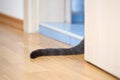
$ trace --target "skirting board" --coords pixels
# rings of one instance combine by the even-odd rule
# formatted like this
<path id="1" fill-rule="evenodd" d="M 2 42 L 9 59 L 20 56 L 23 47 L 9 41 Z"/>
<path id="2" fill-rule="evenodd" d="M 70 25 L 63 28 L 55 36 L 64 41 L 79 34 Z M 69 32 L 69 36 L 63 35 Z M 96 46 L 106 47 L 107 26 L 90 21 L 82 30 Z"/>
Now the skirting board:
<path id="1" fill-rule="evenodd" d="M 17 18 L 11 16 L 1 13 L 0 14 L 0 22 L 6 24 L 7 24 L 13 27 L 18 29 L 23 30 L 23 20 L 21 20 Z"/>

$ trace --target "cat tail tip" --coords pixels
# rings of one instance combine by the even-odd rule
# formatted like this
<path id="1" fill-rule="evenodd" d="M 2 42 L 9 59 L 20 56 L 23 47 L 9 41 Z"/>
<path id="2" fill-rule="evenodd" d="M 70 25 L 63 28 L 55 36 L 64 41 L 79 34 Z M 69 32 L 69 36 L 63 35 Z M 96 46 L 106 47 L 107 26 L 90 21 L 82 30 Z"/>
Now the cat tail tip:
<path id="1" fill-rule="evenodd" d="M 36 51 L 32 51 L 34 52 L 31 52 L 30 57 L 32 59 L 34 59 L 38 57 L 37 53 L 38 54 Z"/>

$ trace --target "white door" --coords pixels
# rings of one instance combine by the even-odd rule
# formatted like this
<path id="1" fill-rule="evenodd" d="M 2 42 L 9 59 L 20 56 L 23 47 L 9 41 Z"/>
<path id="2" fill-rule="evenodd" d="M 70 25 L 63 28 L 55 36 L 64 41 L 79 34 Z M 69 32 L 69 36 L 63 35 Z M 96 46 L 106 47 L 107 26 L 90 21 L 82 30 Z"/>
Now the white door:
<path id="1" fill-rule="evenodd" d="M 116 76 L 120 78 L 120 45 L 120 0 L 85 0 L 85 59 L 88 61 L 101 68 Z"/>
<path id="2" fill-rule="evenodd" d="M 65 16 L 65 2 L 64 1 L 66 0 L 40 0 L 39 3 L 39 17 L 40 23 L 43 22 L 59 22 L 63 23 L 65 19 L 64 20 Z"/>

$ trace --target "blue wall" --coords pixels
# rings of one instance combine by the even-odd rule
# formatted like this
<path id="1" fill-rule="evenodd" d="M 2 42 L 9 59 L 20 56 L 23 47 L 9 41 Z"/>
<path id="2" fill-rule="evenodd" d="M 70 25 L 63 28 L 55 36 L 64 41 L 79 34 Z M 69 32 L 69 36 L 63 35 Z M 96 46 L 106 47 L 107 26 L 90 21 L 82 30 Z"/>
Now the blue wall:
<path id="1" fill-rule="evenodd" d="M 84 23 L 84 0 L 72 0 L 72 23 Z"/>

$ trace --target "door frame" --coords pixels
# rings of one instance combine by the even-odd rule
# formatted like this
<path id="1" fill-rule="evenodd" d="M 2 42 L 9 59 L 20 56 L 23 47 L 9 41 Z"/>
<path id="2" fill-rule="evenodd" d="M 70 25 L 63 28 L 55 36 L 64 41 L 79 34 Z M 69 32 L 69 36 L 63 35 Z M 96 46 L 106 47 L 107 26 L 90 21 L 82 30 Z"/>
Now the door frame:
<path id="1" fill-rule="evenodd" d="M 37 33 L 38 32 L 39 22 L 39 0 L 24 0 L 24 27 L 23 28 L 24 32 L 29 33 Z"/>

